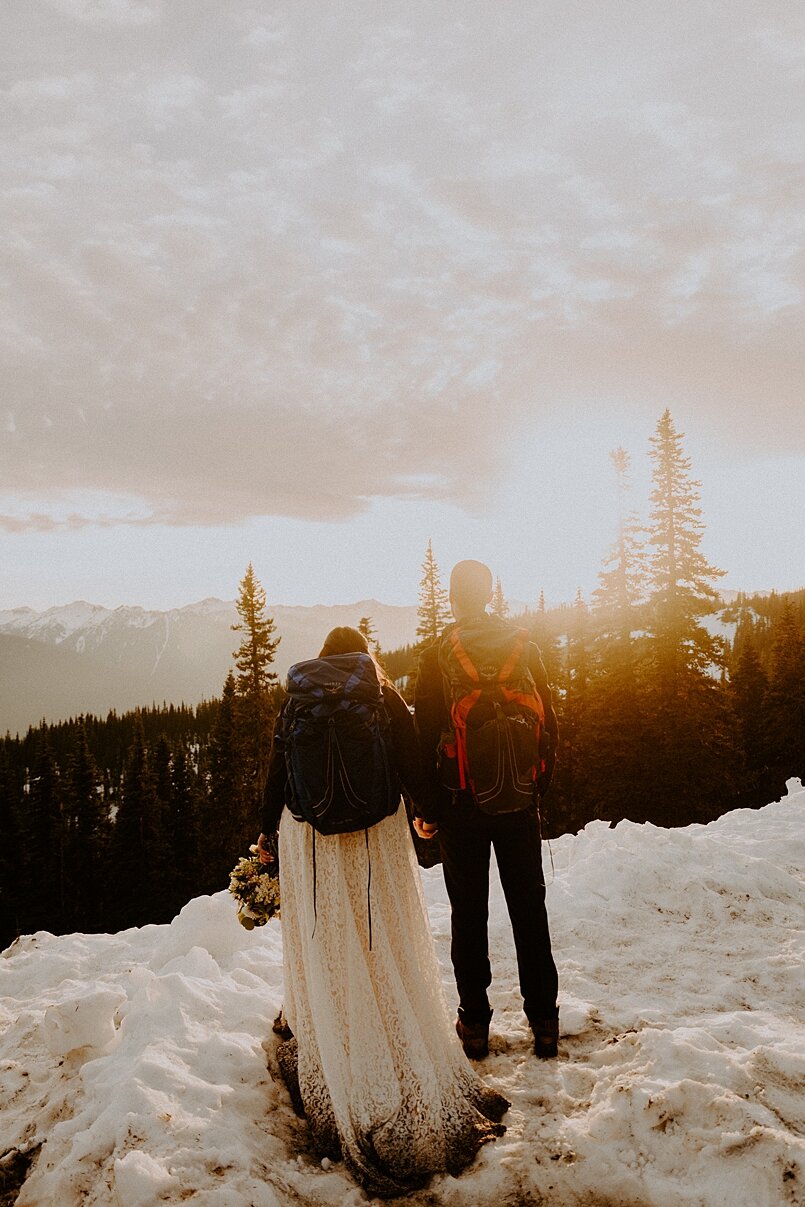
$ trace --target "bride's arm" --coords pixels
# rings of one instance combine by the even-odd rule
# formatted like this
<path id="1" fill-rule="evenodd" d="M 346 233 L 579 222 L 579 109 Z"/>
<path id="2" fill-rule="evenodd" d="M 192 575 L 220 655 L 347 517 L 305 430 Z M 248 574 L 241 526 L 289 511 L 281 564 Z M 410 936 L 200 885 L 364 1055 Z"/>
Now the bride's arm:
<path id="1" fill-rule="evenodd" d="M 287 782 L 287 775 L 284 751 L 278 740 L 282 716 L 282 709 L 277 718 L 270 752 L 268 770 L 263 795 L 261 818 L 261 833 L 257 844 L 260 849 L 260 858 L 263 863 L 271 862 L 274 858 L 265 848 L 265 843 L 270 836 L 276 835 L 285 801 Z"/>
<path id="2" fill-rule="evenodd" d="M 422 763 L 421 755 L 413 720 L 407 705 L 393 686 L 387 685 L 384 689 L 384 698 L 390 719 L 396 768 L 405 790 L 412 800 L 416 817 L 422 820 L 429 829 L 430 833 L 422 833 L 422 837 L 429 837 L 436 832 L 437 812 Z"/>

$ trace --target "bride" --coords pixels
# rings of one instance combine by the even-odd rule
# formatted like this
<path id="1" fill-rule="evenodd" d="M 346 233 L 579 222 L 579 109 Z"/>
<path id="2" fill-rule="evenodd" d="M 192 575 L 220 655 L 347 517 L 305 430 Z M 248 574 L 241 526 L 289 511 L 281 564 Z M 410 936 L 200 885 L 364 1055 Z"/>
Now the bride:
<path id="1" fill-rule="evenodd" d="M 267 846 L 278 827 L 286 1017 L 294 1038 L 281 1045 L 277 1057 L 298 1111 L 306 1116 L 316 1156 L 340 1159 L 369 1194 L 391 1198 L 416 1188 L 440 1171 L 456 1174 L 470 1162 L 481 1145 L 506 1130 L 499 1122 L 509 1105 L 505 1098 L 483 1085 L 467 1061 L 449 1020 L 405 810 L 400 808 L 367 830 L 323 836 L 285 810 L 287 775 L 283 753 L 275 743 L 269 767 L 259 845 L 263 862 L 272 860 Z M 418 804 L 423 800 L 415 732 L 407 706 L 375 662 L 389 719 L 397 770 L 406 789 Z M 352 628 L 336 628 L 329 634 L 319 657 L 369 652 L 364 636 Z"/>

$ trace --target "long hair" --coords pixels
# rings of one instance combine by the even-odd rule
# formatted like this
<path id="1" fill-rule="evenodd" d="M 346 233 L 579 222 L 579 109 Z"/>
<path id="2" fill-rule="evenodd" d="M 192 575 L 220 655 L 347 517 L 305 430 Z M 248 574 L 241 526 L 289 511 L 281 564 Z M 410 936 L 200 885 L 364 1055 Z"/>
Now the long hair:
<path id="1" fill-rule="evenodd" d="M 374 663 L 381 686 L 386 686 L 391 682 L 376 658 L 363 634 L 358 630 L 349 626 L 339 626 L 334 628 L 327 634 L 320 652 L 319 657 L 325 657 L 333 655 L 356 653 L 368 654 Z"/>

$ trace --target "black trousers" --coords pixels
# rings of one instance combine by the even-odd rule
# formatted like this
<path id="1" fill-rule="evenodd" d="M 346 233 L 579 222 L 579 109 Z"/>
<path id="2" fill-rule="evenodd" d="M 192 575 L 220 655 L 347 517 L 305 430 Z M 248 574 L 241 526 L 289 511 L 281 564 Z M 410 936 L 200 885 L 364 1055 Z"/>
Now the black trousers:
<path id="1" fill-rule="evenodd" d="M 445 882 L 451 906 L 452 958 L 462 1015 L 468 1023 L 486 1022 L 491 1014 L 487 993 L 492 978 L 488 950 L 488 910 L 490 851 L 493 846 L 512 927 L 525 1014 L 530 1021 L 555 1017 L 557 1011 L 558 975 L 552 955 L 546 908 L 539 823 L 535 812 L 527 811 L 495 816 L 484 814 L 466 793 L 458 793 L 454 802 L 441 810 L 439 833 Z"/>

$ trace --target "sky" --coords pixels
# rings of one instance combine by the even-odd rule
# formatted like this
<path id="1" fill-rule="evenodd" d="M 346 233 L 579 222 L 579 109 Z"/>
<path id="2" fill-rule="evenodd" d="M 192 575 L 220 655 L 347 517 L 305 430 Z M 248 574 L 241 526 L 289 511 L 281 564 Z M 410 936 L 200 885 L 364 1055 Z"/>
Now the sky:
<path id="1" fill-rule="evenodd" d="M 668 406 L 701 485 L 706 555 L 726 572 L 727 590 L 805 587 L 805 447 L 803 281 L 805 233 L 805 13 L 789 0 L 735 0 L 729 7 L 699 0 L 499 0 L 458 4 L 227 0 L 6 0 L 0 12 L 0 607 L 46 607 L 75 600 L 165 608 L 213 595 L 231 599 L 250 559 L 273 603 L 414 602 L 428 539 L 444 574 L 462 556 L 487 560 L 510 599 L 562 601 L 592 590 L 618 521 L 610 450 L 622 445 L 632 454 L 633 506 L 647 515 L 649 437 Z"/>

